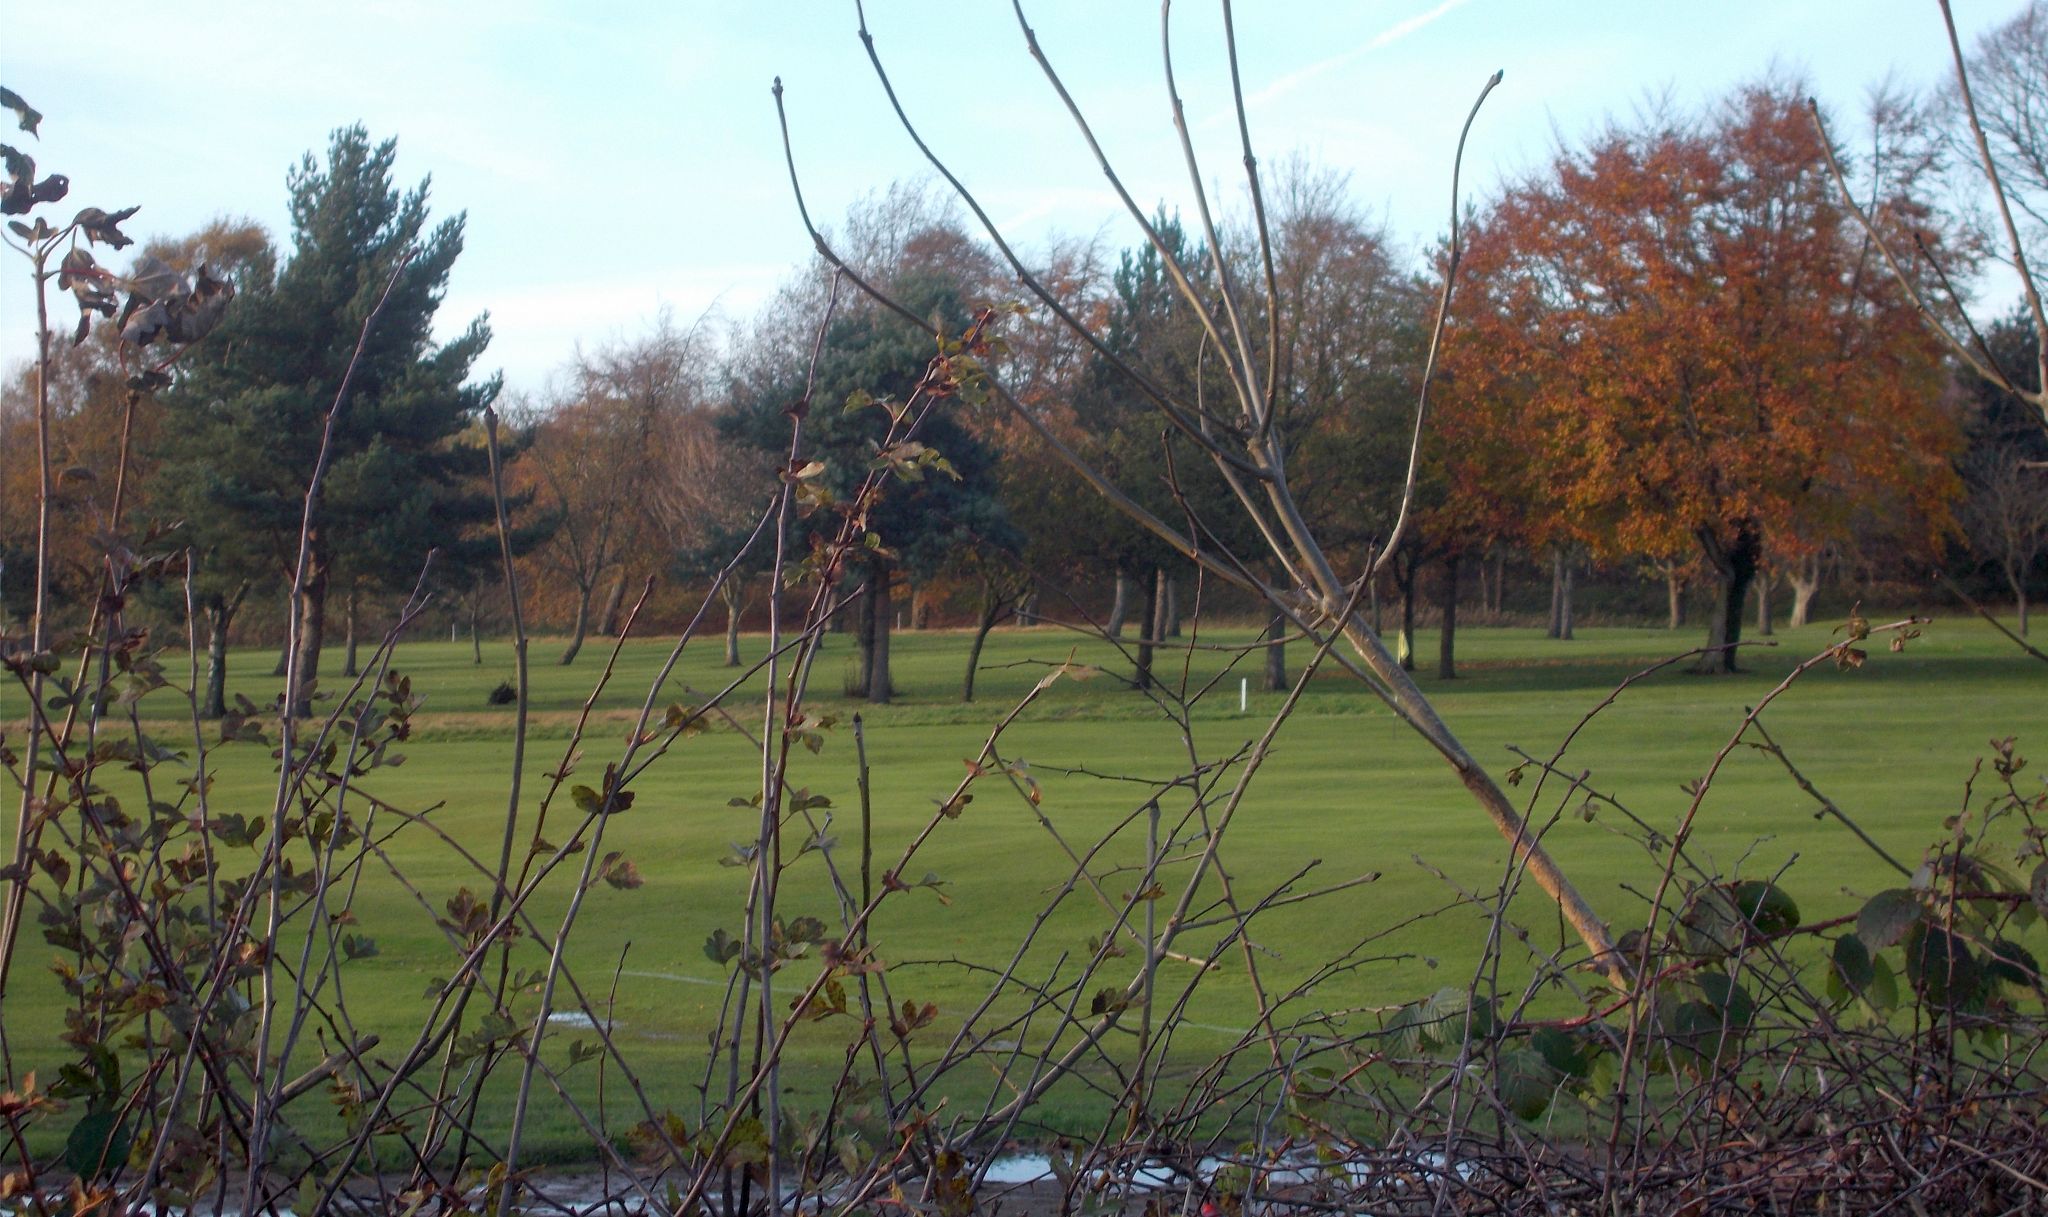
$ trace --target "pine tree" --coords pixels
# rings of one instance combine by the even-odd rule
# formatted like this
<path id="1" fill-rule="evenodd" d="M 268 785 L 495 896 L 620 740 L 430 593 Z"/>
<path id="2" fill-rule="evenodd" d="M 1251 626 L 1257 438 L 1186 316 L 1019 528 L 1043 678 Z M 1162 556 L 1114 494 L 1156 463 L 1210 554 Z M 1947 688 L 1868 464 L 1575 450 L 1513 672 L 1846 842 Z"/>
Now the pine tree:
<path id="1" fill-rule="evenodd" d="M 997 493 L 993 452 L 963 418 L 964 403 L 950 402 L 928 415 L 916 437 L 944 457 L 952 473 L 886 483 L 867 514 L 881 547 L 856 556 L 852 573 L 862 588 L 856 615 L 861 667 L 849 692 L 886 704 L 896 691 L 890 676 L 889 649 L 894 596 L 901 578 L 931 578 L 968 546 L 985 542 L 1013 546 L 1016 536 Z M 849 399 L 909 401 L 936 350 L 932 338 L 875 308 L 844 309 L 827 330 L 805 426 L 803 457 L 826 465 L 819 481 L 841 502 L 849 500 L 870 471 L 889 424 L 888 411 L 878 406 L 848 409 Z M 786 358 L 760 385 L 738 387 L 732 407 L 718 422 L 723 435 L 734 444 L 777 455 L 788 442 L 787 404 L 802 395 L 807 364 Z M 928 266 L 899 273 L 890 289 L 918 315 L 934 317 L 949 335 L 964 332 L 969 314 L 958 278 Z M 813 539 L 830 534 L 839 521 L 823 511 L 803 521 Z"/>
<path id="2" fill-rule="evenodd" d="M 201 350 L 170 398 L 160 477 L 165 500 L 180 505 L 198 544 L 252 563 L 267 562 L 289 582 L 296 565 L 303 500 L 321 445 L 324 422 L 355 357 L 354 371 L 336 415 L 327 473 L 313 513 L 308 558 L 299 605 L 299 684 L 292 697 L 295 710 L 306 714 L 318 675 L 329 588 L 337 582 L 410 586 L 432 549 L 441 572 L 476 560 L 484 547 L 475 537 L 491 513 L 483 449 L 463 437 L 499 388 L 496 377 L 472 383 L 469 371 L 490 337 L 482 317 L 445 345 L 432 342 L 431 325 L 464 240 L 462 215 L 428 228 L 428 182 L 402 195 L 392 185 L 395 140 L 373 144 L 362 126 L 335 131 L 324 166 L 309 153 L 288 176 L 293 252 L 273 281 L 246 295 L 232 320 Z M 388 284 L 390 291 L 357 359 L 355 346 Z"/>

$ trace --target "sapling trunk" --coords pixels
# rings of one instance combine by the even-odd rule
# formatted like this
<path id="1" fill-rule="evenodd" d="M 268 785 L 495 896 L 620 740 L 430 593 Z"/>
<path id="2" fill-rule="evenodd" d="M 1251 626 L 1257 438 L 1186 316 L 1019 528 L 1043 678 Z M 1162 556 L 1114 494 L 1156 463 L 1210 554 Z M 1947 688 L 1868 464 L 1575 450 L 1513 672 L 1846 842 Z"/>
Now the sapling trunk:
<path id="1" fill-rule="evenodd" d="M 590 602 L 593 589 L 590 583 L 586 582 L 579 585 L 579 593 L 572 628 L 572 638 L 557 663 L 563 667 L 573 663 L 583 645 L 588 633 L 590 614 Z"/>
<path id="2" fill-rule="evenodd" d="M 869 659 L 867 666 L 864 694 L 871 704 L 889 704 L 894 692 L 890 672 L 890 646 L 893 611 L 891 601 L 892 572 L 885 566 L 877 566 L 872 574 L 868 599 L 870 612 Z"/>
<path id="3" fill-rule="evenodd" d="M 2027 592 L 2025 568 L 2009 563 L 2003 565 L 2008 584 L 2014 595 L 2018 633 L 2023 637 L 2027 636 L 2029 631 L 2029 601 Z"/>
<path id="4" fill-rule="evenodd" d="M 735 578 L 720 585 L 719 594 L 726 607 L 725 643 L 723 664 L 727 667 L 741 667 L 740 648 L 739 644 L 741 619 L 744 603 Z"/>
<path id="5" fill-rule="evenodd" d="M 359 675 L 358 626 L 358 592 L 351 582 L 345 601 L 345 649 L 343 675 L 352 679 Z"/>
<path id="6" fill-rule="evenodd" d="M 1438 672 L 1439 678 L 1447 680 L 1456 678 L 1454 654 L 1461 559 L 1457 554 L 1444 557 L 1439 608 L 1441 619 Z"/>
<path id="7" fill-rule="evenodd" d="M 964 704 L 973 702 L 979 661 L 987 636 L 1003 614 L 1003 602 L 991 585 L 985 581 L 974 635 L 971 642 L 964 675 L 961 700 Z"/>
<path id="8" fill-rule="evenodd" d="M 1406 578 L 1397 577 L 1402 599 L 1400 636 L 1397 650 L 1400 666 L 1406 671 L 1415 671 L 1415 611 L 1417 572 L 1415 564 L 1411 558 L 1406 564 Z"/>

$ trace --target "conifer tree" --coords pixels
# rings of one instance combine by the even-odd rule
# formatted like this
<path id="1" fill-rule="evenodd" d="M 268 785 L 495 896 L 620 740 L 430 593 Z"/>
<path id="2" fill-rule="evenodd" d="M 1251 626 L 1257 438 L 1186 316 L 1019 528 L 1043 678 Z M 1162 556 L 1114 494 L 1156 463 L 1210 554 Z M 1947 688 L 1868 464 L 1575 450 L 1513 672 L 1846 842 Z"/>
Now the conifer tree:
<path id="1" fill-rule="evenodd" d="M 271 565 L 289 582 L 297 563 L 302 507 L 330 408 L 336 408 L 328 468 L 312 514 L 308 556 L 299 603 L 299 686 L 291 692 L 294 709 L 306 714 L 318 675 L 329 588 L 340 582 L 411 586 L 431 550 L 444 578 L 483 556 L 480 527 L 491 515 L 484 450 L 472 441 L 472 424 L 499 389 L 497 377 L 471 382 L 471 368 L 490 338 L 483 317 L 450 342 L 435 344 L 431 327 L 464 238 L 462 215 L 429 226 L 427 181 L 402 195 L 392 183 L 396 141 L 373 142 L 361 125 L 335 131 L 323 165 L 309 153 L 289 175 L 292 252 L 273 282 L 260 286 L 197 357 L 172 395 L 159 475 L 165 502 L 181 504 L 197 545 Z M 357 358 L 356 345 L 380 299 L 385 300 Z M 348 393 L 335 407 L 346 375 Z"/>

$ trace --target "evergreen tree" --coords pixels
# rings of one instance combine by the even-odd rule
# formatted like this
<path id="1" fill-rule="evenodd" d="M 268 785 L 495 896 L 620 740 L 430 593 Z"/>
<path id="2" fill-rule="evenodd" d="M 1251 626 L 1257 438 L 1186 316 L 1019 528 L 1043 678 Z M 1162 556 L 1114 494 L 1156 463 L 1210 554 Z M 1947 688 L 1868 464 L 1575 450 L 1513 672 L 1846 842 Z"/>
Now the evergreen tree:
<path id="1" fill-rule="evenodd" d="M 1192 509 L 1203 522 L 1205 536 L 1238 546 L 1247 539 L 1236 526 L 1242 515 L 1209 459 L 1177 432 L 1161 427 L 1146 391 L 1125 371 L 1126 367 L 1180 401 L 1201 401 L 1225 416 L 1235 413 L 1214 350 L 1205 346 L 1202 318 L 1169 277 L 1161 251 L 1149 242 L 1123 252 L 1113 273 L 1103 341 L 1110 356 L 1092 355 L 1074 397 L 1084 450 L 1138 502 L 1158 518 L 1179 521 Z M 1113 636 L 1135 624 L 1135 689 L 1151 686 L 1154 644 L 1172 629 L 1165 608 L 1169 582 L 1185 565 L 1171 547 L 1101 500 L 1083 483 L 1069 475 L 1061 492 L 1019 507 L 1029 533 L 1110 568 L 1116 579 L 1116 595 L 1106 627 Z M 1174 262 L 1187 269 L 1198 292 L 1210 293 L 1208 250 L 1188 237 L 1180 221 L 1161 207 L 1151 223 Z"/>
<path id="2" fill-rule="evenodd" d="M 883 547 L 862 553 L 855 573 L 864 589 L 858 612 L 861 667 L 850 692 L 884 704 L 893 696 L 888 657 L 893 595 L 899 577 L 926 578 L 947 566 L 963 548 L 985 541 L 1010 546 L 1016 537 L 996 492 L 992 451 L 958 417 L 965 405 L 950 401 L 931 413 L 916 437 L 943 456 L 958 477 L 935 473 L 914 481 L 886 482 L 868 518 Z M 932 339 L 873 306 L 844 311 L 827 330 L 805 429 L 803 459 L 824 462 L 823 482 L 839 500 L 849 499 L 867 475 L 889 424 L 887 412 L 879 407 L 844 408 L 855 393 L 907 402 L 936 351 Z M 741 392 L 719 425 L 728 440 L 780 456 L 789 439 L 784 408 L 802 394 L 807 365 L 787 359 L 777 374 Z M 941 271 L 917 267 L 891 285 L 895 296 L 921 315 L 935 317 L 949 334 L 964 331 L 968 315 L 957 280 Z M 807 529 L 831 531 L 839 518 L 822 511 L 805 520 Z"/>
<path id="3" fill-rule="evenodd" d="M 491 516 L 484 451 L 463 435 L 499 389 L 496 377 L 470 384 L 470 369 L 490 338 L 482 317 L 446 345 L 432 342 L 431 327 L 464 235 L 461 215 L 428 228 L 428 183 L 402 194 L 391 184 L 396 141 L 372 142 L 362 126 L 335 131 L 324 166 L 309 153 L 289 176 L 292 254 L 273 281 L 248 294 L 232 319 L 198 354 L 172 395 L 159 475 L 165 503 L 180 506 L 199 546 L 227 565 L 266 562 L 289 581 L 296 565 L 303 498 L 321 446 L 324 421 L 348 372 L 366 321 L 389 289 L 336 414 L 327 474 L 312 516 L 308 562 L 299 605 L 299 685 L 291 695 L 296 711 L 306 713 L 318 674 L 329 587 L 337 583 L 410 586 L 431 549 L 442 572 L 480 560 L 489 547 L 479 526 Z"/>

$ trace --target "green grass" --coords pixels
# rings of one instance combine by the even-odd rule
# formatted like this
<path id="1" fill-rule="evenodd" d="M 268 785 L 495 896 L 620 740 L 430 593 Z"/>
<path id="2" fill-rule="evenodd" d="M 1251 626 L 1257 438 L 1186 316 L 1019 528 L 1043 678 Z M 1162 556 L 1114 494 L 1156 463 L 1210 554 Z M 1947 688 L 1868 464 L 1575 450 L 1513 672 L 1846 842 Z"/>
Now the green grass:
<path id="1" fill-rule="evenodd" d="M 1276 993 L 1385 927 L 1500 881 L 1507 850 L 1440 760 L 1334 665 L 1315 681 L 1241 810 L 1222 856 L 1240 901 L 1254 901 L 1314 860 L 1302 889 L 1378 871 L 1378 881 L 1266 914 L 1255 925 L 1261 981 Z M 1257 736 L 1282 697 L 1255 690 L 1239 713 L 1238 674 L 1259 680 L 1253 654 L 1192 709 L 1189 734 L 1110 676 L 1058 682 L 1002 738 L 1003 756 L 1028 763 L 1044 792 L 1038 809 L 989 778 L 960 819 L 943 822 L 906 875 L 937 874 L 950 904 L 923 890 L 894 897 L 873 927 L 897 1000 L 933 1001 L 950 1020 L 981 995 L 984 981 L 940 960 L 1003 960 L 1071 869 L 1037 812 L 1080 850 L 1146 803 L 1152 788 L 1089 774 L 1172 779 L 1191 755 L 1221 759 Z M 647 879 L 638 891 L 594 890 L 566 956 L 581 982 L 600 997 L 616 982 L 618 1035 L 657 1102 L 691 1109 L 725 975 L 701 950 L 713 930 L 739 931 L 746 872 L 718 861 L 757 830 L 753 811 L 728 805 L 758 788 L 759 758 L 736 730 L 691 736 L 637 781 L 635 806 L 606 822 L 603 850 L 623 849 Z M 1963 803 L 1965 784 L 1990 739 L 2019 734 L 2024 754 L 2048 707 L 2048 670 L 1978 622 L 1950 618 L 1895 655 L 1878 648 L 1861 671 L 1816 670 L 1771 708 L 1765 722 L 1814 783 L 1909 864 Z M 992 635 L 974 706 L 956 701 L 968 636 L 948 631 L 897 636 L 897 704 L 870 708 L 840 695 L 850 642 L 829 638 L 811 681 L 815 708 L 843 716 L 818 754 L 799 753 L 792 782 L 828 796 L 838 864 L 857 866 L 858 820 L 850 710 L 863 714 L 874 781 L 875 870 L 885 869 L 959 781 L 994 721 L 1068 653 L 1116 672 L 1128 666 L 1106 645 L 1046 627 Z M 1749 673 L 1711 680 L 1669 669 L 1638 684 L 1583 730 L 1562 762 L 1657 826 L 1669 826 L 1743 715 L 1795 665 L 1833 640 L 1821 624 L 1744 653 Z M 1562 643 L 1528 630 L 1464 630 L 1458 681 L 1421 680 L 1475 756 L 1505 775 L 1514 744 L 1547 756 L 1618 681 L 1695 641 L 1659 630 L 1595 629 Z M 477 667 L 466 644 L 404 643 L 394 661 L 426 699 L 404 767 L 375 772 L 366 788 L 401 807 L 432 810 L 433 822 L 476 855 L 494 857 L 503 822 L 513 711 L 487 705 L 486 691 L 513 672 L 509 645 L 488 645 Z M 1703 808 L 1694 849 L 1729 874 L 1778 874 L 1810 919 L 1840 914 L 1896 879 L 1861 844 L 1815 809 L 1770 758 L 1743 748 L 1730 758 Z M 386 873 L 367 872 L 353 910 L 381 953 L 344 971 L 352 1011 L 393 1053 L 424 1014 L 427 982 L 452 971 L 454 954 L 415 899 Z M 1394 1005 L 1470 979 L 1487 926 L 1480 913 L 1461 908 L 1407 927 L 1301 1005 L 1334 1009 Z M 1552 851 L 1599 909 L 1625 926 L 1656 872 L 1610 811 L 1582 819 L 1579 799 L 1553 780 L 1534 809 Z M 529 818 L 607 655 L 601 644 L 561 669 L 553 645 L 535 644 L 524 816 Z M 669 647 L 654 641 L 627 644 L 581 748 L 576 781 L 591 781 L 617 755 Z M 54 1064 L 61 1002 L 32 924 L 5 1009 L 17 1069 Z M 1196 1062 L 1250 1021 L 1251 989 L 1236 953 L 1201 987 L 1176 1051 Z M 433 905 L 481 878 L 429 834 L 412 829 L 392 842 L 391 857 Z M 220 749 L 214 809 L 267 810 L 276 777 L 262 748 Z M 1038 977 L 1109 924 L 1101 905 L 1076 895 L 1050 920 L 1025 972 Z M 793 1053 L 795 1085 L 807 1093 L 839 1058 L 850 1023 L 806 1028 Z M 727 681 L 715 645 L 692 644 L 656 705 L 693 700 Z M 1145 847 L 1141 815 L 1112 841 L 1095 868 L 1112 900 L 1130 890 Z M 781 899 L 789 914 L 838 919 L 816 854 L 792 868 Z M 1199 687 L 1236 657 L 1227 651 L 1162 652 L 1158 668 L 1171 686 Z M 546 1104 L 533 1133 L 543 1153 L 572 1156 L 583 1138 L 566 1113 Z M 275 693 L 270 653 L 237 653 L 234 687 L 261 703 Z M 1515 908 L 1541 944 L 1559 942 L 1555 916 L 1527 896 Z M 181 700 L 168 690 L 143 702 L 143 714 L 171 735 Z M 1098 1109 L 1076 1092 L 1048 1104 L 1052 1121 L 1079 1121 Z M 532 905 L 543 926 L 555 925 L 568 894 L 559 882 Z M 1162 797 L 1163 832 L 1188 813 L 1187 793 Z M 730 702 L 750 731 L 759 723 L 757 691 Z M 1245 644 L 1247 630 L 1202 631 L 1200 643 Z M 561 841 L 573 814 L 562 799 L 546 835 Z M 785 991 L 815 973 L 806 962 L 782 974 Z M 1115 960 L 1101 983 L 1122 983 L 1133 961 Z M 0 720 L 20 717 L 19 693 L 10 690 Z M 1164 983 L 1184 985 L 1189 969 L 1166 965 Z M 588 1097 L 589 1065 L 572 1076 Z"/>

